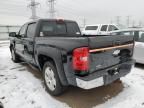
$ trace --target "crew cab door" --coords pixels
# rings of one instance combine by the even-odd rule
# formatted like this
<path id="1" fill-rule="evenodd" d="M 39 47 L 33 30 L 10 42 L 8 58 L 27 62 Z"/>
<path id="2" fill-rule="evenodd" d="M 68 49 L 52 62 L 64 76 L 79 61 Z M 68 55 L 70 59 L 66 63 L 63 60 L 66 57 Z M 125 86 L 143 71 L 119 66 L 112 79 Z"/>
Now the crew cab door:
<path id="1" fill-rule="evenodd" d="M 24 52 L 23 50 L 24 59 L 28 62 L 31 63 L 35 62 L 33 61 L 34 47 L 34 39 L 35 35 L 36 23 L 31 23 L 29 24 L 28 24 L 25 37 L 22 39 L 23 41 Z"/>
<path id="2" fill-rule="evenodd" d="M 23 40 L 21 40 L 25 37 L 27 26 L 27 24 L 26 24 L 22 26 L 16 38 L 15 39 L 15 49 L 16 53 L 23 57 L 23 53 L 24 49 L 23 44 Z"/>

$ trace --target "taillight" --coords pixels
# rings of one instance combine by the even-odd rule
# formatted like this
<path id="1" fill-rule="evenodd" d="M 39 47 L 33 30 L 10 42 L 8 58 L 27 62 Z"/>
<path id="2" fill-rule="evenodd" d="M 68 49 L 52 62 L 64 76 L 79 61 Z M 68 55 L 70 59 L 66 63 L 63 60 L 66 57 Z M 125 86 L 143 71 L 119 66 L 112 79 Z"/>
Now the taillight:
<path id="1" fill-rule="evenodd" d="M 88 71 L 89 67 L 89 48 L 87 47 L 81 47 L 83 48 L 78 48 L 73 51 L 73 66 L 74 70 L 79 71 Z"/>

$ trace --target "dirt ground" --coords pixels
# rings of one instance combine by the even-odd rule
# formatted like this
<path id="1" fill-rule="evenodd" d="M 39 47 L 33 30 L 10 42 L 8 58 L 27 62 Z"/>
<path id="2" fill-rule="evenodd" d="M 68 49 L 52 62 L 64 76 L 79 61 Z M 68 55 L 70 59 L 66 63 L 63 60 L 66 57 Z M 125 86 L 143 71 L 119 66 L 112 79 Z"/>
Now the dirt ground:
<path id="1" fill-rule="evenodd" d="M 97 105 L 105 103 L 107 100 L 112 98 L 118 95 L 123 89 L 123 83 L 117 82 L 115 82 L 111 84 L 106 86 L 100 87 L 90 90 L 85 90 L 75 87 L 68 87 L 67 91 L 65 93 L 58 97 L 53 97 L 56 99 L 62 102 L 67 103 L 70 107 L 75 108 L 92 108 L 93 106 L 97 106 Z M 42 77 L 42 73 L 36 69 L 31 66 L 30 66 L 26 64 L 23 65 L 26 66 L 29 71 L 30 72 L 36 77 L 40 79 L 42 81 L 43 81 Z M 136 64 L 136 67 L 143 69 L 144 69 L 144 66 L 140 64 Z"/>
<path id="2" fill-rule="evenodd" d="M 65 93 L 58 97 L 53 97 L 56 99 L 62 102 L 67 103 L 70 107 L 75 108 L 93 108 L 91 107 L 96 106 L 105 102 L 109 99 L 116 96 L 117 95 L 123 90 L 123 84 L 118 82 L 114 82 L 116 83 L 113 83 L 109 85 L 101 87 L 96 88 L 91 90 L 85 90 L 75 87 L 68 87 L 67 91 Z M 29 71 L 27 72 L 31 72 L 35 77 L 41 79 L 39 80 L 43 81 L 42 77 L 42 73 L 36 69 L 29 65 L 25 64 L 23 64 Z"/>

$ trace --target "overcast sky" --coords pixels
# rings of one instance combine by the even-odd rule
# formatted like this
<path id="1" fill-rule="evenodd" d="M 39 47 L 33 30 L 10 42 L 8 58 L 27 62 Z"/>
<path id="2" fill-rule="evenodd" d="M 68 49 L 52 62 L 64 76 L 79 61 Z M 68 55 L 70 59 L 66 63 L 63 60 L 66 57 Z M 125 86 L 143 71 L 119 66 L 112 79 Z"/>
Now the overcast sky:
<path id="1" fill-rule="evenodd" d="M 56 14 L 57 18 L 64 18 L 68 19 L 77 20 L 81 25 L 83 22 L 83 20 L 85 17 L 87 25 L 88 24 L 101 23 L 110 23 L 110 22 L 112 19 L 115 24 L 116 18 L 114 17 L 118 16 L 121 16 L 121 20 L 120 22 L 124 24 L 126 23 L 127 16 L 131 16 L 130 17 L 131 24 L 135 19 L 135 24 L 138 24 L 140 20 L 141 21 L 144 22 L 144 15 L 142 14 L 144 9 L 144 0 L 56 0 L 56 4 L 55 7 L 57 12 Z M 11 24 L 20 25 L 28 21 L 31 15 L 31 11 L 30 10 L 27 6 L 30 1 L 31 0 L 0 0 L 0 24 Z M 46 0 L 35 0 L 41 4 L 37 9 L 37 15 L 40 17 L 44 18 L 48 18 L 49 16 L 48 11 L 49 9 L 47 3 L 46 5 Z"/>

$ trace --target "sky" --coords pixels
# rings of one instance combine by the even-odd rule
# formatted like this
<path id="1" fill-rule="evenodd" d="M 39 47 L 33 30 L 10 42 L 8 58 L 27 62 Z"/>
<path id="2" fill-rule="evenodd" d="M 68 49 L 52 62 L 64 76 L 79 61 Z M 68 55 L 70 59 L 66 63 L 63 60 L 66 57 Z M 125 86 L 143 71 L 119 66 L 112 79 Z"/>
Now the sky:
<path id="1" fill-rule="evenodd" d="M 109 23 L 111 22 L 116 23 L 116 16 L 121 16 L 120 19 L 120 23 L 125 24 L 126 24 L 127 16 L 130 16 L 130 23 L 139 24 L 139 22 L 143 22 L 144 24 L 144 16 L 142 11 L 144 10 L 144 5 L 143 7 L 144 1 L 144 0 L 56 0 L 55 6 L 56 14 L 56 18 L 61 18 L 75 20 L 81 25 L 83 25 L 84 19 L 86 20 L 86 24 L 92 24 L 105 23 Z M 31 11 L 29 7 L 28 9 L 28 5 L 30 2 L 30 0 L 0 0 L 0 24 L 22 25 L 24 23 L 28 21 L 31 15 Z M 37 16 L 39 16 L 41 18 L 49 18 L 49 9 L 48 4 L 49 3 L 45 2 L 49 0 L 37 0 L 35 1 L 40 3 L 40 4 L 37 8 Z"/>

